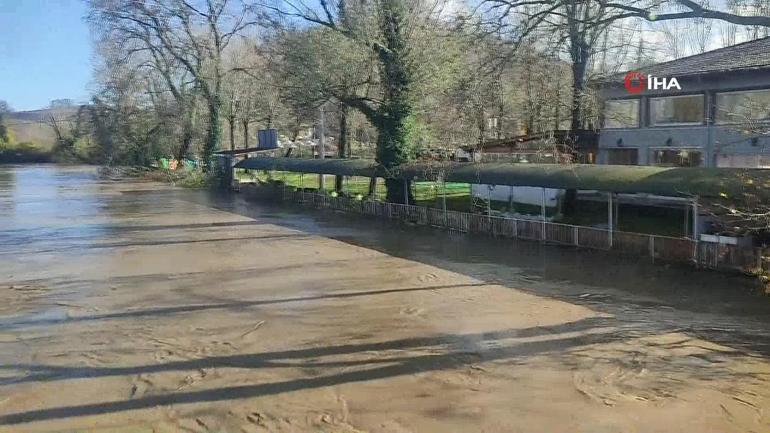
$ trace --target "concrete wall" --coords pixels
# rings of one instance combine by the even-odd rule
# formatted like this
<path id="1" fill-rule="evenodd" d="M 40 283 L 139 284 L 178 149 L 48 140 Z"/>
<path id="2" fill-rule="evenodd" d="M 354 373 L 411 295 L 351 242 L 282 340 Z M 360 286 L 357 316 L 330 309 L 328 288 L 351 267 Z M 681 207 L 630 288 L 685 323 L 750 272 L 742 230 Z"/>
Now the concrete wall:
<path id="1" fill-rule="evenodd" d="M 701 151 L 703 155 L 702 166 L 757 166 L 767 159 L 767 164 L 770 164 L 770 136 L 766 136 L 754 138 L 754 134 L 744 134 L 738 131 L 736 126 L 714 125 L 712 121 L 715 113 L 715 92 L 761 89 L 770 89 L 770 70 L 725 73 L 702 76 L 678 77 L 682 91 L 645 90 L 639 95 L 630 95 L 624 87 L 621 78 L 601 89 L 604 99 L 624 99 L 635 98 L 640 99 L 640 128 L 602 129 L 599 138 L 599 154 L 598 163 L 606 164 L 608 160 L 608 149 L 638 149 L 638 165 L 652 165 L 654 152 L 658 149 L 688 149 Z M 705 94 L 704 121 L 702 125 L 675 126 L 647 126 L 649 114 L 648 102 L 650 97 L 683 95 L 688 94 Z"/>

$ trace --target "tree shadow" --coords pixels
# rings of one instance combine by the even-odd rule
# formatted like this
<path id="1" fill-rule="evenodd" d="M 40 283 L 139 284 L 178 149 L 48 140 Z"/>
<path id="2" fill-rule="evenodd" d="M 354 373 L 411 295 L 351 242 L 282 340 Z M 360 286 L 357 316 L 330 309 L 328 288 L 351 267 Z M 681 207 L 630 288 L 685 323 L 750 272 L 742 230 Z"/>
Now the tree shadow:
<path id="1" fill-rule="evenodd" d="M 309 238 L 309 235 L 297 234 L 283 234 L 279 235 L 244 236 L 238 237 L 224 237 L 200 239 L 174 239 L 133 241 L 77 244 L 48 249 L 30 250 L 25 250 L 24 254 L 59 253 L 65 253 L 69 251 L 79 251 L 97 249 L 104 249 L 149 246 L 189 245 L 222 242 L 242 242 L 258 240 L 266 241 L 275 240 L 300 240 Z M 0 256 L 14 254 L 18 254 L 18 251 L 4 253 L 0 252 Z"/>
<path id="2" fill-rule="evenodd" d="M 480 362 L 521 360 L 538 355 L 570 351 L 578 347 L 615 341 L 626 337 L 612 328 L 613 318 L 592 317 L 572 322 L 555 325 L 470 334 L 448 334 L 371 343 L 352 344 L 261 353 L 214 357 L 139 366 L 111 368 L 77 368 L 42 365 L 29 365 L 13 366 L 34 372 L 31 380 L 44 381 L 149 373 L 207 368 L 330 367 L 362 366 L 371 368 L 321 376 L 306 377 L 271 383 L 253 384 L 223 387 L 214 389 L 149 396 L 128 400 L 34 410 L 0 416 L 0 424 L 7 425 L 62 418 L 104 414 L 175 404 L 199 403 L 259 397 L 295 391 L 457 368 Z M 348 361 L 319 362 L 314 359 L 330 356 L 353 355 L 374 351 L 429 351 L 427 354 Z M 548 337 L 502 346 L 502 339 Z M 469 350 L 469 343 L 475 344 L 476 348 Z M 302 362 L 287 362 L 295 359 Z"/>
<path id="3" fill-rule="evenodd" d="M 444 290 L 457 288 L 485 286 L 485 283 L 470 283 L 468 284 L 444 285 L 361 291 L 335 293 L 287 298 L 251 300 L 203 304 L 179 305 L 165 307 L 138 309 L 111 313 L 54 318 L 34 319 L 20 319 L 0 320 L 0 329 L 4 330 L 34 326 L 40 326 L 121 319 L 143 317 L 158 317 L 184 313 L 224 309 L 244 309 L 249 307 L 296 302 L 303 302 L 319 300 L 353 298 L 398 293 Z"/>

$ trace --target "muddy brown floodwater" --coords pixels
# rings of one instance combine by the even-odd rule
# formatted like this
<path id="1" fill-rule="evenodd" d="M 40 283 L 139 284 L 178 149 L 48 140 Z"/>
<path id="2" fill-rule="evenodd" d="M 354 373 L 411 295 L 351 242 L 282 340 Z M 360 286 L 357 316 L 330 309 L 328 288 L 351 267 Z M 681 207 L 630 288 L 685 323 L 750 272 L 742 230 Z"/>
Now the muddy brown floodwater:
<path id="1" fill-rule="evenodd" d="M 25 166 L 0 168 L 0 432 L 84 431 L 103 432 L 391 432 L 395 433 L 502 432 L 598 433 L 607 432 L 770 432 L 770 300 L 758 294 L 748 278 L 650 264 L 642 259 L 619 259 L 593 252 L 453 234 L 424 228 L 408 227 L 341 214 L 246 203 L 243 197 L 184 190 L 150 182 L 98 180 L 92 167 Z"/>

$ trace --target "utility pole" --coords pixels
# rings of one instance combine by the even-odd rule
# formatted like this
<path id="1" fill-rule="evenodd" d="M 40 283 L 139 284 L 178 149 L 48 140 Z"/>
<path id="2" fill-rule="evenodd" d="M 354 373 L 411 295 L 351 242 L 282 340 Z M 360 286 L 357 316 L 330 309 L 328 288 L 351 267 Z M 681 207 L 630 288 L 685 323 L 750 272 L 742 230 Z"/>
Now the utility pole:
<path id="1" fill-rule="evenodd" d="M 324 104 L 319 108 L 320 114 L 320 123 L 319 152 L 319 156 L 322 161 L 325 157 L 325 125 Z M 324 174 L 319 174 L 319 189 L 322 194 L 325 190 Z"/>

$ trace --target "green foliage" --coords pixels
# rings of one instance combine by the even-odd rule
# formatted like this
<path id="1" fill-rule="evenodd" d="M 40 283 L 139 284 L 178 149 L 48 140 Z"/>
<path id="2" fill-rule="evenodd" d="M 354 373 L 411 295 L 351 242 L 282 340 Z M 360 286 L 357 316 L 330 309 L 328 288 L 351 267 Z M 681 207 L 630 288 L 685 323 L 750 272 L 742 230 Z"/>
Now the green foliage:
<path id="1" fill-rule="evenodd" d="M 0 119 L 0 149 L 12 148 L 16 145 L 16 141 L 14 132 L 10 129 L 5 127 L 2 123 L 2 119 Z"/>
<path id="2" fill-rule="evenodd" d="M 19 143 L 7 144 L 0 148 L 0 163 L 37 163 L 50 162 L 52 158 L 51 152 L 43 149 L 33 143 L 27 142 L 23 142 Z"/>

